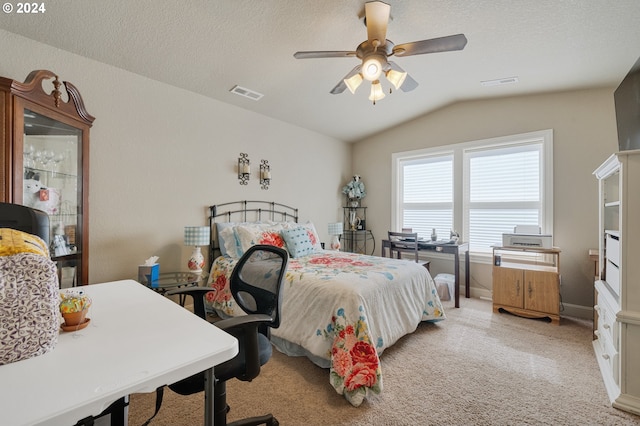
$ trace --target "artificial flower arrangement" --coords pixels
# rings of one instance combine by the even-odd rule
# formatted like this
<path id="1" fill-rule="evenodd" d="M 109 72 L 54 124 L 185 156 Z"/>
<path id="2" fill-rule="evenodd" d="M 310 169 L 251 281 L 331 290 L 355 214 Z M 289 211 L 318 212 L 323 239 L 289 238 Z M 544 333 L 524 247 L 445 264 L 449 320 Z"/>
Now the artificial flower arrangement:
<path id="1" fill-rule="evenodd" d="M 77 292 L 61 292 L 59 308 L 65 323 L 61 325 L 63 331 L 74 331 L 83 329 L 88 325 L 90 320 L 86 316 L 88 310 L 92 303 L 91 299 L 81 291 Z"/>
<path id="2" fill-rule="evenodd" d="M 359 179 L 361 179 L 359 175 L 355 175 L 351 181 L 350 181 L 343 187 L 342 192 L 344 194 L 351 200 L 359 200 L 365 197 L 366 193 L 364 183 Z"/>
<path id="3" fill-rule="evenodd" d="M 60 312 L 63 314 L 80 312 L 88 309 L 91 305 L 92 301 L 87 295 L 81 291 L 79 292 L 74 292 L 60 293 Z"/>

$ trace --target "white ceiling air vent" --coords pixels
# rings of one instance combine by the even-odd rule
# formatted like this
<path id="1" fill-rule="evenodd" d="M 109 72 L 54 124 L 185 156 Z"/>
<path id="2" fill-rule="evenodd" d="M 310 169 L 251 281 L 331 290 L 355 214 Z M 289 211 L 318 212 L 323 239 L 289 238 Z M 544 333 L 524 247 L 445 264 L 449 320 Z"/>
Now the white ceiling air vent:
<path id="1" fill-rule="evenodd" d="M 229 91 L 231 92 L 238 95 L 257 101 L 263 97 L 264 95 L 260 93 L 251 90 L 237 85 L 236 85 Z"/>
<path id="2" fill-rule="evenodd" d="M 519 81 L 518 77 L 506 77 L 508 78 L 504 78 L 492 80 L 481 81 L 481 85 L 484 86 L 494 86 L 508 84 L 512 83 L 516 83 Z"/>

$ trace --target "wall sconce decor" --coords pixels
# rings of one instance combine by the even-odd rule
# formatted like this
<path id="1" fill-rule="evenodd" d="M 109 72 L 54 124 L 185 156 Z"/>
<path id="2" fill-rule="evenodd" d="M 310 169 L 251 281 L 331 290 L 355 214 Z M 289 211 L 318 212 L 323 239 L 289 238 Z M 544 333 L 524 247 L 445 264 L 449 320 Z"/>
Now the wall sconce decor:
<path id="1" fill-rule="evenodd" d="M 248 158 L 248 154 L 244 153 L 240 153 L 240 157 L 238 159 L 238 178 L 240 181 L 239 183 L 242 185 L 247 185 L 250 178 L 250 162 Z"/>
<path id="2" fill-rule="evenodd" d="M 270 184 L 271 178 L 270 167 L 267 160 L 261 160 L 260 169 L 260 181 L 261 189 L 268 190 Z"/>

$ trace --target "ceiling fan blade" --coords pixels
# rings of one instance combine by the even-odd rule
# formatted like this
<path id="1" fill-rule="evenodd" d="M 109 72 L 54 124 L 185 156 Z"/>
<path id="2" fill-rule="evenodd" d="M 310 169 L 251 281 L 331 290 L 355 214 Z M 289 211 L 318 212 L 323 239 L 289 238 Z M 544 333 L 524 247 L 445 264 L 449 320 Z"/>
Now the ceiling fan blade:
<path id="1" fill-rule="evenodd" d="M 400 89 L 405 92 L 408 92 L 413 90 L 418 86 L 418 82 L 414 80 L 408 73 Z"/>
<path id="2" fill-rule="evenodd" d="M 384 45 L 386 41 L 386 35 L 390 12 L 390 5 L 379 1 L 365 2 L 365 21 L 367 29 L 368 41 L 373 44 L 373 40 L 378 40 L 380 45 Z"/>
<path id="3" fill-rule="evenodd" d="M 297 51 L 293 56 L 297 59 L 321 58 L 344 57 L 352 57 L 356 56 L 356 51 Z"/>
<path id="4" fill-rule="evenodd" d="M 343 79 L 329 92 L 332 94 L 341 94 L 347 87 Z"/>
<path id="5" fill-rule="evenodd" d="M 400 87 L 400 89 L 406 92 L 413 90 L 419 85 L 411 76 L 407 74 L 404 81 Z M 402 68 L 392 61 L 388 61 L 388 69 L 392 69 L 399 72 L 406 72 Z"/>
<path id="6" fill-rule="evenodd" d="M 355 75 L 359 73 L 361 69 L 361 64 L 353 68 L 330 92 L 332 94 L 339 94 L 343 92 L 347 87 L 345 80 L 346 80 Z"/>
<path id="7" fill-rule="evenodd" d="M 419 41 L 396 45 L 393 49 L 393 54 L 400 57 L 405 56 L 424 54 L 450 51 L 461 50 L 466 46 L 467 40 L 464 34 L 455 35 Z"/>

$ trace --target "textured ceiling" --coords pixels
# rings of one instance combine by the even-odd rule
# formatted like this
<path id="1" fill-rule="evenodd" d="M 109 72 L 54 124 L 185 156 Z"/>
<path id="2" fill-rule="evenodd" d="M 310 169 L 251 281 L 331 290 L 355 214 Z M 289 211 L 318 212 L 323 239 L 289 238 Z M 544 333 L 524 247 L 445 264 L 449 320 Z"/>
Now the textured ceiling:
<path id="1" fill-rule="evenodd" d="M 463 51 L 394 58 L 420 85 L 412 92 L 395 91 L 374 106 L 368 99 L 368 91 L 364 84 L 353 96 L 348 90 L 336 96 L 328 93 L 359 61 L 353 58 L 340 58 L 295 60 L 292 55 L 297 50 L 354 50 L 366 37 L 366 29 L 362 22 L 364 0 L 197 0 L 185 1 L 155 0 L 57 0 L 45 2 L 47 12 L 36 15 L 1 14 L 0 28 L 117 67 L 346 141 L 354 141 L 456 101 L 546 91 L 617 85 L 640 55 L 640 0 L 389 0 L 392 18 L 386 37 L 396 44 L 462 33 L 466 35 L 468 43 Z M 228 92 L 236 84 L 264 94 L 258 102 Z M 488 87 L 480 85 L 481 81 L 514 76 L 520 78 L 517 84 Z"/>

